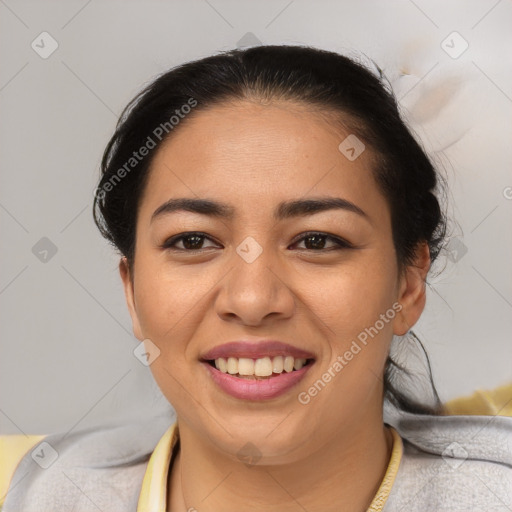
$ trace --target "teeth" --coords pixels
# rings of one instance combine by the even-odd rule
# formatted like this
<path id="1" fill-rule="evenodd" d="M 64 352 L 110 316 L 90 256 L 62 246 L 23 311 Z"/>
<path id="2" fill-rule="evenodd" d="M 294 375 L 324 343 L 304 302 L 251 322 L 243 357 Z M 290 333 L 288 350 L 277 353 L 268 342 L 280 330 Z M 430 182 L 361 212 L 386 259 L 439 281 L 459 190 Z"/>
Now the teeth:
<path id="1" fill-rule="evenodd" d="M 290 356 L 286 356 L 284 360 L 284 371 L 288 373 L 294 370 L 294 357 Z"/>
<path id="2" fill-rule="evenodd" d="M 300 369 L 305 365 L 306 359 L 300 358 L 296 359 L 295 358 L 294 364 L 293 366 L 295 370 L 299 370 Z"/>
<path id="3" fill-rule="evenodd" d="M 238 361 L 238 373 L 241 375 L 254 375 L 255 373 L 255 364 L 253 360 L 248 358 L 239 358 Z"/>
<path id="4" fill-rule="evenodd" d="M 214 361 L 217 368 L 218 369 L 224 373 L 227 373 L 227 360 L 224 358 L 220 358 Z"/>
<path id="5" fill-rule="evenodd" d="M 283 356 L 277 356 L 273 358 L 273 372 L 276 373 L 282 373 L 282 372 L 284 368 L 284 361 Z"/>
<path id="6" fill-rule="evenodd" d="M 227 359 L 227 373 L 232 374 L 237 374 L 238 372 L 238 359 L 231 357 Z"/>
<path id="7" fill-rule="evenodd" d="M 295 359 L 293 356 L 276 356 L 272 358 L 266 357 L 257 359 L 228 357 L 230 358 L 219 358 L 215 360 L 215 367 L 223 373 L 228 373 L 232 375 L 266 377 L 284 372 L 289 373 L 295 370 L 299 370 L 306 364 L 306 359 L 302 358 Z"/>
<path id="8" fill-rule="evenodd" d="M 272 375 L 273 371 L 273 366 L 272 361 L 269 356 L 264 358 L 257 359 L 254 364 L 254 374 L 257 376 L 268 376 Z"/>

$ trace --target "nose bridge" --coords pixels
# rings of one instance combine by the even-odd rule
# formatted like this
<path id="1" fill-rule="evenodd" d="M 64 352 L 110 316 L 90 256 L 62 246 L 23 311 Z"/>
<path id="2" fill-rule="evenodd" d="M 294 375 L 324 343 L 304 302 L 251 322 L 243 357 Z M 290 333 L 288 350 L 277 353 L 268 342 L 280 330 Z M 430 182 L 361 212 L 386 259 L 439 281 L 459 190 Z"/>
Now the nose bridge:
<path id="1" fill-rule="evenodd" d="M 233 263 L 234 267 L 227 277 L 223 291 L 218 298 L 217 304 L 218 314 L 225 316 L 236 316 L 244 322 L 254 324 L 259 322 L 272 313 L 287 316 L 293 313 L 294 302 L 292 293 L 286 282 L 286 276 L 280 275 L 281 271 L 280 259 L 277 253 L 277 249 L 267 240 L 261 244 L 252 236 L 247 236 L 236 248 L 233 254 Z"/>
<path id="2" fill-rule="evenodd" d="M 276 250 L 267 239 L 263 242 L 259 236 L 261 244 L 252 236 L 247 236 L 236 248 L 236 254 L 234 263 L 236 268 L 233 274 L 234 284 L 251 293 L 256 292 L 268 295 L 274 291 L 273 274 L 269 267 L 278 265 L 278 256 Z"/>

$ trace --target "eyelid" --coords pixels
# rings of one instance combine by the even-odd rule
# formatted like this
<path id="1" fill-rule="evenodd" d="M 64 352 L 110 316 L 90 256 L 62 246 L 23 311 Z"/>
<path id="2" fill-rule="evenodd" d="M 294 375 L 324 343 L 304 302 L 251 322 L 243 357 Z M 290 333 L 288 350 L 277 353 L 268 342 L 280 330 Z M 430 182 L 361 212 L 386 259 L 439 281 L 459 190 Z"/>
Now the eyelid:
<path id="1" fill-rule="evenodd" d="M 198 236 L 209 240 L 217 244 L 219 244 L 210 236 L 203 232 L 197 231 L 189 231 L 187 232 L 183 232 L 172 236 L 168 238 L 162 243 L 160 247 L 161 249 L 174 250 L 184 252 L 191 252 L 201 251 L 202 249 L 189 250 L 185 249 L 177 249 L 171 246 L 185 238 L 193 236 Z"/>
<path id="2" fill-rule="evenodd" d="M 331 234 L 326 232 L 318 231 L 309 231 L 300 234 L 292 243 L 292 245 L 302 241 L 306 238 L 310 236 L 317 235 L 325 238 L 325 239 L 333 241 L 338 247 L 338 249 L 348 249 L 356 247 L 345 239 L 339 236 Z M 313 252 L 323 252 L 335 249 L 337 248 L 330 248 L 332 249 L 308 250 Z M 302 249 L 307 250 L 309 249 Z"/>

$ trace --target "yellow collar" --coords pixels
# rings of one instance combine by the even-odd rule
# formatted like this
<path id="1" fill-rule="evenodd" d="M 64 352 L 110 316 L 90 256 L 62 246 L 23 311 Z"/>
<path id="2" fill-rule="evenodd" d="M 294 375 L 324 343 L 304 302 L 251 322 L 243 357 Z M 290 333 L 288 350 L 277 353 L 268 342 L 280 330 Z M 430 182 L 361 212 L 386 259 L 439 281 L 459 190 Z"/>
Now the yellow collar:
<path id="1" fill-rule="evenodd" d="M 179 433 L 177 425 L 176 421 L 165 433 L 156 446 L 149 460 L 143 480 L 141 491 L 138 502 L 137 512 L 166 512 L 168 471 L 170 466 L 174 448 L 179 439 Z"/>
<path id="2" fill-rule="evenodd" d="M 156 446 L 151 456 L 146 469 L 138 502 L 137 512 L 166 512 L 168 471 L 172 461 L 173 450 L 179 439 L 179 433 L 176 421 L 165 433 Z M 390 426 L 393 437 L 393 447 L 391 457 L 386 472 L 379 488 L 367 512 L 381 512 L 393 485 L 403 453 L 403 444 L 399 434 Z"/>

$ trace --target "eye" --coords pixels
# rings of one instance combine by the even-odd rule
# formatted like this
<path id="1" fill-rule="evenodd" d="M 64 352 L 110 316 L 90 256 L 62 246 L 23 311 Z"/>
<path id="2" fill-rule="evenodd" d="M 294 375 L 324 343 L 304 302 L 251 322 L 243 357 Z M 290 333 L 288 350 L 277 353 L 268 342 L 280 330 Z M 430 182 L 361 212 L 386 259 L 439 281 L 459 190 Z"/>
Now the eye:
<path id="1" fill-rule="evenodd" d="M 304 250 L 310 250 L 318 252 L 323 251 L 340 250 L 353 248 L 353 245 L 341 238 L 319 232 L 309 232 L 304 235 L 293 243 L 296 244 L 299 242 L 304 242 L 306 246 Z M 325 247 L 327 239 L 335 245 L 330 247 Z"/>
<path id="2" fill-rule="evenodd" d="M 316 252 L 349 249 L 354 246 L 345 240 L 335 236 L 319 232 L 309 232 L 294 241 L 293 245 L 304 242 L 305 244 L 304 250 L 308 250 Z M 188 232 L 173 236 L 165 241 L 161 247 L 164 249 L 189 252 L 198 251 L 216 246 L 215 244 L 205 247 L 205 240 L 212 242 L 212 239 L 204 233 L 200 232 Z M 334 244 L 330 247 L 326 247 L 327 240 Z M 181 247 L 177 246 L 181 243 Z"/>
<path id="3" fill-rule="evenodd" d="M 199 232 L 189 232 L 187 233 L 182 233 L 178 235 L 172 237 L 166 240 L 161 246 L 163 249 L 167 249 L 190 252 L 204 249 L 204 240 L 211 240 L 206 234 Z M 177 247 L 178 243 L 182 243 L 182 247 Z"/>

